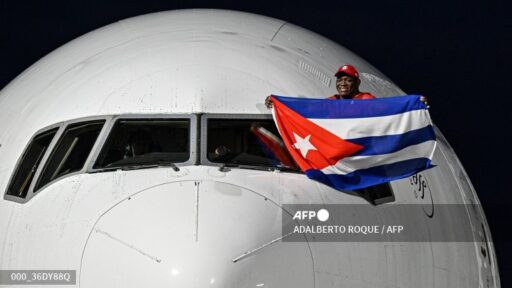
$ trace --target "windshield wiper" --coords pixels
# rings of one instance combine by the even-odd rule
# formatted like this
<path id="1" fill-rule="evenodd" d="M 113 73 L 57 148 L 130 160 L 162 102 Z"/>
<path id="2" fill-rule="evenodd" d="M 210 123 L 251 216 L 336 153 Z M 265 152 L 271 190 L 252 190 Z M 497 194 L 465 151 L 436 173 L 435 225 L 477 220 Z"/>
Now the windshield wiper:
<path id="1" fill-rule="evenodd" d="M 224 172 L 226 167 L 235 168 L 246 169 L 259 170 L 268 171 L 272 171 L 272 167 L 265 166 L 249 165 L 240 164 L 232 163 L 224 163 L 219 167 L 219 171 Z"/>
<path id="2" fill-rule="evenodd" d="M 138 164 L 140 165 L 135 165 L 125 166 L 119 167 L 124 171 L 136 170 L 140 169 L 155 168 L 160 166 L 156 164 Z"/>
<path id="3" fill-rule="evenodd" d="M 162 167 L 171 167 L 175 172 L 180 171 L 180 170 L 173 162 L 167 161 L 158 161 L 157 164 L 142 164 L 138 165 L 124 166 L 120 168 L 125 171 L 141 169 L 153 168 Z"/>
<path id="4" fill-rule="evenodd" d="M 272 167 L 273 170 L 276 170 L 282 172 L 289 172 L 302 173 L 302 170 L 300 168 L 288 167 L 283 166 L 281 167 Z"/>
<path id="5" fill-rule="evenodd" d="M 177 172 L 180 171 L 179 167 L 174 163 L 170 161 L 159 161 L 158 164 L 158 166 L 163 167 L 170 167 L 175 171 Z"/>
<path id="6" fill-rule="evenodd" d="M 97 169 L 93 171 L 89 172 L 91 173 L 95 173 L 108 172 L 120 170 L 126 171 L 133 170 L 151 168 L 158 167 L 158 165 L 132 165 L 130 166 L 120 166 L 103 168 Z"/>
<path id="7" fill-rule="evenodd" d="M 112 171 L 121 170 L 122 167 L 105 167 L 107 168 L 103 168 L 97 169 L 96 170 L 89 172 L 91 173 L 95 173 L 108 172 Z"/>
<path id="8" fill-rule="evenodd" d="M 160 161 L 156 164 L 142 164 L 123 166 L 109 167 L 98 169 L 90 172 L 92 173 L 96 173 L 114 171 L 118 170 L 129 171 L 133 170 L 144 169 L 160 167 L 171 167 L 175 172 L 180 171 L 179 167 L 175 166 L 177 165 L 172 162 L 166 161 Z"/>
<path id="9" fill-rule="evenodd" d="M 230 167 L 244 169 L 258 170 L 267 171 L 276 171 L 297 172 L 297 173 L 301 172 L 301 170 L 297 168 L 282 167 L 264 166 L 252 165 L 248 165 L 232 163 L 221 163 L 223 164 L 219 167 L 219 171 L 224 172 L 226 168 Z"/>
<path id="10" fill-rule="evenodd" d="M 232 163 L 221 163 L 223 164 L 219 167 L 219 171 L 224 172 L 225 170 L 225 168 L 229 167 L 233 167 L 237 168 L 241 165 L 233 163 Z"/>

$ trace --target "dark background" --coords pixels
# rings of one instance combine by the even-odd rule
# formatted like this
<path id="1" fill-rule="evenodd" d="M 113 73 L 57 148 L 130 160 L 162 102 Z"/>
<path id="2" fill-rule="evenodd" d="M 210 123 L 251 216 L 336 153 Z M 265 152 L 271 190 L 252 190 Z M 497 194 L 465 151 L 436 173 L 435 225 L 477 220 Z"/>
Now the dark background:
<path id="1" fill-rule="evenodd" d="M 158 11 L 188 8 L 213 8 L 239 10 L 278 18 L 316 32 L 341 44 L 373 64 L 406 92 L 427 95 L 430 101 L 433 120 L 443 132 L 457 153 L 470 177 L 484 206 L 491 228 L 499 263 L 502 287 L 512 287 L 512 241 L 510 220 L 512 213 L 509 165 L 510 161 L 510 115 L 511 99 L 510 78 L 512 22 L 510 5 L 495 1 L 371 1 L 281 1 L 243 1 L 239 0 L 199 1 L 120 1 L 116 2 L 94 1 L 28 2 L 0 1 L 0 88 L 4 86 L 25 69 L 52 50 L 83 34 L 121 19 Z"/>

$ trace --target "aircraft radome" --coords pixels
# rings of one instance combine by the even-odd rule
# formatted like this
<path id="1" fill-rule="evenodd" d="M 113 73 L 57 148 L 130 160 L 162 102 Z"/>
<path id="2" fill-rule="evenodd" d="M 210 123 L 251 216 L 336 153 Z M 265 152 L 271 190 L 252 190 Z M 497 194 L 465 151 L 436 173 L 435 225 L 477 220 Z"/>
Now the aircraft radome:
<path id="1" fill-rule="evenodd" d="M 433 163 L 437 166 L 408 179 L 394 181 L 377 193 L 337 191 L 272 162 L 255 142 L 251 130 L 258 126 L 277 135 L 270 112 L 262 103 L 268 94 L 324 98 L 335 93 L 333 73 L 340 64 L 351 63 L 361 72 L 361 90 L 383 97 L 405 93 L 375 68 L 345 48 L 319 35 L 281 20 L 239 12 L 215 10 L 178 10 L 141 16 L 117 22 L 77 38 L 38 61 L 0 91 L 0 190 L 4 194 L 0 201 L 0 270 L 76 270 L 76 283 L 68 287 L 371 287 L 500 287 L 494 248 L 484 213 L 479 207 L 457 214 L 432 214 L 433 204 L 479 204 L 478 197 L 454 152 L 437 128 L 438 144 Z M 394 204 L 419 204 L 418 225 L 428 234 L 435 230 L 450 232 L 452 219 L 465 219 L 469 225 L 455 227 L 472 235 L 475 241 L 457 242 L 317 242 L 313 241 L 287 242 L 282 239 L 281 217 L 288 215 L 282 205 L 295 204 L 363 204 L 373 208 L 380 221 L 391 220 Z"/>

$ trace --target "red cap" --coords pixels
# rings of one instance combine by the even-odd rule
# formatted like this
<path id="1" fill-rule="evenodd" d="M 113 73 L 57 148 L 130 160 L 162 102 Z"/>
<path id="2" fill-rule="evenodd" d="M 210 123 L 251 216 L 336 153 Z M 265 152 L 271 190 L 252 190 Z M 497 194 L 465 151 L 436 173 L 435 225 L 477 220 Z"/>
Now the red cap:
<path id="1" fill-rule="evenodd" d="M 336 73 L 335 74 L 336 77 L 341 77 L 341 74 L 344 74 L 354 78 L 359 79 L 359 74 L 357 70 L 353 66 L 349 65 L 346 65 L 339 67 Z"/>

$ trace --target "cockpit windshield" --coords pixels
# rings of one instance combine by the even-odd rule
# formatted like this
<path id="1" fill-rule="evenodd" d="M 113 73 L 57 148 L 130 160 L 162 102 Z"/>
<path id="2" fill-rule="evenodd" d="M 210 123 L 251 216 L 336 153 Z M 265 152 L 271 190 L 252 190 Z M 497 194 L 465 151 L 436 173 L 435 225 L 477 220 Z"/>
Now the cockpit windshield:
<path id="1" fill-rule="evenodd" d="M 112 129 L 102 150 L 93 168 L 93 169 L 132 167 L 153 165 L 170 164 L 182 162 L 186 162 L 190 157 L 190 119 L 122 119 L 117 121 Z"/>
<path id="2" fill-rule="evenodd" d="M 227 167 L 273 171 L 301 172 L 286 149 L 273 121 L 268 115 L 220 114 L 180 114 L 176 115 L 123 115 L 72 120 L 47 127 L 46 132 L 35 135 L 19 161 L 4 198 L 16 201 L 28 201 L 35 193 L 53 182 L 66 176 L 83 172 L 90 173 L 99 173 L 121 169 L 126 170 L 142 169 L 158 167 L 170 167 L 175 171 L 180 171 L 179 166 L 194 165 L 221 166 L 217 169 L 223 171 Z M 60 139 L 52 140 L 58 134 Z"/>
<path id="3" fill-rule="evenodd" d="M 207 128 L 207 158 L 210 162 L 226 164 L 245 165 L 264 167 L 286 168 L 297 169 L 297 166 L 285 148 L 274 123 L 271 119 L 249 120 L 251 119 L 208 119 Z"/>

